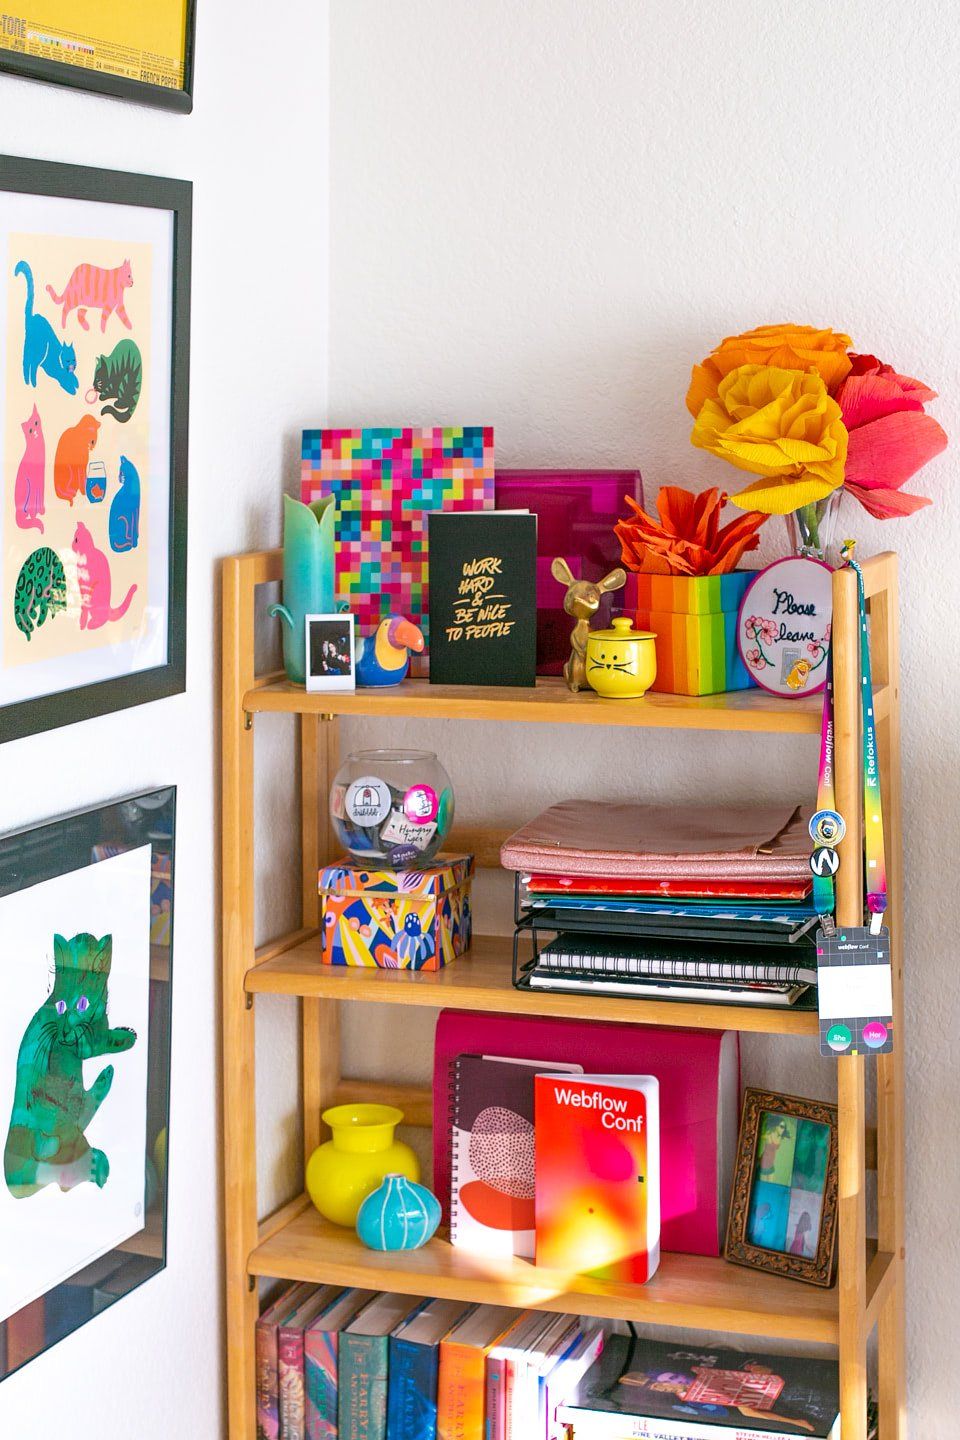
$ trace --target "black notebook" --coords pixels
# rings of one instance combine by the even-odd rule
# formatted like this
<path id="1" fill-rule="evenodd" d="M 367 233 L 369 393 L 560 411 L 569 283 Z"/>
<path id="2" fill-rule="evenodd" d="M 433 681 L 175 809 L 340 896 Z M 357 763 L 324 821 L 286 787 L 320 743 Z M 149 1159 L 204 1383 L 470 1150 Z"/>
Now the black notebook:
<path id="1" fill-rule="evenodd" d="M 429 553 L 430 681 L 435 684 L 489 686 L 534 686 L 536 679 L 536 516 L 529 513 L 493 512 L 439 512 L 429 515 Z"/>

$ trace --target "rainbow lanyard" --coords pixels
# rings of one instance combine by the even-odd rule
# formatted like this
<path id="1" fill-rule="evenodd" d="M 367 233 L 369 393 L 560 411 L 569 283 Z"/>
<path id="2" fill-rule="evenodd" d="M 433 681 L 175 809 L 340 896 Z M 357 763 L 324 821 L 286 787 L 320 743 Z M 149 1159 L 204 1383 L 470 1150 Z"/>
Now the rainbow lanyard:
<path id="1" fill-rule="evenodd" d="M 878 751 L 863 576 L 859 565 L 852 560 L 852 545 L 846 561 L 857 574 L 860 669 L 862 716 L 862 758 L 864 777 L 865 856 L 867 883 L 867 904 L 871 917 L 871 932 L 879 933 L 887 906 L 887 888 Z M 835 812 L 833 656 L 832 643 L 828 658 L 821 733 L 821 745 L 817 811 Z M 820 916 L 832 916 L 835 909 L 835 885 L 832 873 L 813 872 L 813 897 L 815 906 Z"/>

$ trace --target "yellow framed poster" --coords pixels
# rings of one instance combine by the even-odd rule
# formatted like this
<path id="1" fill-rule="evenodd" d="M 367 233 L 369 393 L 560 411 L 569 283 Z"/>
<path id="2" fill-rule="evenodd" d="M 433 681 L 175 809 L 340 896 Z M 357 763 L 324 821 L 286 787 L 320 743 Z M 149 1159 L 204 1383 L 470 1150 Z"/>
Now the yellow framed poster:
<path id="1" fill-rule="evenodd" d="M 186 112 L 192 110 L 192 85 L 195 0 L 152 0 L 131 4 L 129 0 L 22 0 L 22 11 L 0 12 L 0 70 Z"/>

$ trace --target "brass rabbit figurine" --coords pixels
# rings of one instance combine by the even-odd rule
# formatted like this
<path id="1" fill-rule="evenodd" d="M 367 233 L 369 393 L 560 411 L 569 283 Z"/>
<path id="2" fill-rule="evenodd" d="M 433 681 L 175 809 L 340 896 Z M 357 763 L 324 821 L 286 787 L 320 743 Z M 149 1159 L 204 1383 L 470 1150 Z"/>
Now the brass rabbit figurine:
<path id="1" fill-rule="evenodd" d="M 557 556 L 552 562 L 551 573 L 558 582 L 568 586 L 564 600 L 564 611 L 576 621 L 571 636 L 571 654 L 564 666 L 564 678 L 569 689 L 575 693 L 589 686 L 586 676 L 586 649 L 591 620 L 598 610 L 603 594 L 622 588 L 626 583 L 627 576 L 623 568 L 616 568 L 599 581 L 575 580 L 565 559 Z"/>

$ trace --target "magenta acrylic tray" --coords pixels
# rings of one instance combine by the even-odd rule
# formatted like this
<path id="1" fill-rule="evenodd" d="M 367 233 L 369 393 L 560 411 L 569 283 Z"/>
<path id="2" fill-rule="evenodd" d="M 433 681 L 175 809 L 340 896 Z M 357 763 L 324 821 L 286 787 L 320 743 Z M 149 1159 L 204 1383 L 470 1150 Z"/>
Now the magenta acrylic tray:
<path id="1" fill-rule="evenodd" d="M 570 634 L 574 622 L 563 611 L 565 588 L 550 574 L 550 561 L 562 554 L 576 579 L 597 580 L 621 564 L 621 547 L 612 527 L 627 512 L 626 495 L 643 504 L 642 479 L 639 470 L 569 469 L 497 469 L 495 475 L 495 508 L 504 510 L 527 509 L 537 515 L 537 674 L 560 675 L 570 651 Z M 634 577 L 628 574 L 627 587 L 604 597 L 594 623 L 595 629 L 608 626 L 613 615 L 635 611 Z"/>

